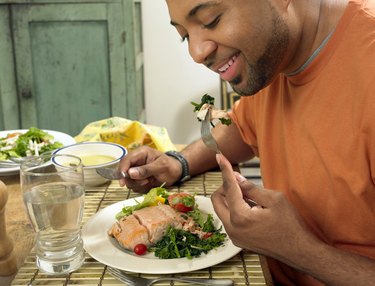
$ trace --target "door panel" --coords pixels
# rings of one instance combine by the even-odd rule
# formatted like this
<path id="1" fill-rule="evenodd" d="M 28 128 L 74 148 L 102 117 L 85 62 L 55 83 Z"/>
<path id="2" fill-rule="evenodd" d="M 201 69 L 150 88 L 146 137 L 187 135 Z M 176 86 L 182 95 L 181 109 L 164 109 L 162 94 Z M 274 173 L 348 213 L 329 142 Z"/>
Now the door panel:
<path id="1" fill-rule="evenodd" d="M 124 53 L 121 53 L 121 38 L 124 28 L 112 27 L 114 22 L 122 23 L 121 5 L 117 3 L 105 4 L 82 4 L 15 5 L 11 8 L 14 16 L 14 28 L 17 74 L 20 102 L 21 128 L 27 128 L 33 126 L 45 129 L 58 130 L 73 135 L 78 134 L 87 123 L 112 116 L 113 106 L 117 106 L 120 111 L 120 116 L 127 117 L 125 85 Z M 116 92 L 116 97 L 112 97 L 112 92 Z"/>
<path id="2" fill-rule="evenodd" d="M 105 22 L 88 21 L 88 22 L 46 22 L 32 22 L 29 29 L 31 37 L 31 57 L 33 62 L 34 96 L 37 107 L 37 125 L 43 128 L 62 130 L 74 134 L 78 133 L 87 122 L 111 116 L 110 100 L 108 54 L 107 38 L 108 36 Z"/>
<path id="3" fill-rule="evenodd" d="M 125 25 L 131 32 L 127 33 L 125 50 L 127 55 L 126 60 L 126 67 L 127 73 L 126 75 L 128 100 L 129 112 L 129 118 L 133 119 L 137 118 L 141 120 L 145 120 L 143 112 L 145 108 L 144 92 L 143 53 L 142 39 L 141 12 L 141 0 L 124 0 L 124 10 L 128 17 L 124 17 Z"/>
<path id="4" fill-rule="evenodd" d="M 9 25 L 10 20 L 9 5 L 0 5 L 0 130 L 11 129 L 19 129 L 18 104 L 16 84 L 13 50 L 12 46 L 11 33 Z"/>

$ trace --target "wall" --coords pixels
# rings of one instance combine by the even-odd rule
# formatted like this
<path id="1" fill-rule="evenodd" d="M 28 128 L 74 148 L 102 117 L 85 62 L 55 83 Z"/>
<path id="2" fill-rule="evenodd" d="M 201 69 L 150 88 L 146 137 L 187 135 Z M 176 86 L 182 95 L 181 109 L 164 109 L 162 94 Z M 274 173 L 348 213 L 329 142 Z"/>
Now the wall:
<path id="1" fill-rule="evenodd" d="M 193 112 L 193 106 L 189 103 L 192 101 L 199 102 L 203 94 L 208 93 L 215 98 L 216 106 L 220 107 L 220 85 L 219 76 L 202 65 L 196 64 L 190 57 L 188 50 L 187 43 L 181 43 L 181 39 L 174 27 L 171 26 L 167 6 L 164 0 L 142 0 L 143 36 L 144 45 L 145 79 L 145 88 L 146 120 L 148 124 L 166 127 L 171 138 L 174 143 L 186 144 L 199 137 L 200 133 L 200 125 Z"/>

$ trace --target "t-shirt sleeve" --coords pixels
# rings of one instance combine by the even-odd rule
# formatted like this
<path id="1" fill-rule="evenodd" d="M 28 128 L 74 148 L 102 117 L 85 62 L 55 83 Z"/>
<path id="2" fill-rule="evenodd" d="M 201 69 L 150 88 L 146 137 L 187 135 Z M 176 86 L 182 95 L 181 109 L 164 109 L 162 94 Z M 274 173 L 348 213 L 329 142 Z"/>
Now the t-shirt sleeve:
<path id="1" fill-rule="evenodd" d="M 236 101 L 232 109 L 228 113 L 228 114 L 234 123 L 238 128 L 240 132 L 241 136 L 245 143 L 249 145 L 252 149 L 255 155 L 259 156 L 257 140 L 255 129 L 254 104 L 254 97 L 241 97 L 241 100 Z"/>

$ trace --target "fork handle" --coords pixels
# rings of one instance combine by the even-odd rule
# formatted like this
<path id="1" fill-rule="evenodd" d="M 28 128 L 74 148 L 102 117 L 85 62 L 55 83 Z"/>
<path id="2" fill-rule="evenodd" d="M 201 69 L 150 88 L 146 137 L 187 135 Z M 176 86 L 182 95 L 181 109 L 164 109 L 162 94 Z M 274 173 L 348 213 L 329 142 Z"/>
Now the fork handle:
<path id="1" fill-rule="evenodd" d="M 183 282 L 187 282 L 205 285 L 227 286 L 231 286 L 235 284 L 234 283 L 233 280 L 229 279 L 219 279 L 211 278 L 213 279 L 207 278 L 193 278 L 175 277 L 162 277 L 155 280 L 160 281 L 171 280 Z"/>

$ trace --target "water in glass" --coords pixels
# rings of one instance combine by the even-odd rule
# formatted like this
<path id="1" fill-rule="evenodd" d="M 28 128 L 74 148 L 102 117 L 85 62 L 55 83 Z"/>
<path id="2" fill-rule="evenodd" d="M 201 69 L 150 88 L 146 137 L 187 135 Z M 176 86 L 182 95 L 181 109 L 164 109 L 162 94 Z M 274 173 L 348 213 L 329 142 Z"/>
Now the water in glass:
<path id="1" fill-rule="evenodd" d="M 55 166 L 52 162 L 41 167 L 34 163 L 24 163 L 21 166 L 21 184 L 23 191 L 24 201 L 29 218 L 37 234 L 36 239 L 36 262 L 40 270 L 48 274 L 63 274 L 71 272 L 81 266 L 84 260 L 84 255 L 83 242 L 81 236 L 81 226 L 84 204 L 84 189 L 82 171 L 82 167 L 79 160 L 66 166 Z M 65 159 L 65 161 L 76 160 L 71 158 Z M 58 155 L 66 157 L 68 155 Z"/>

